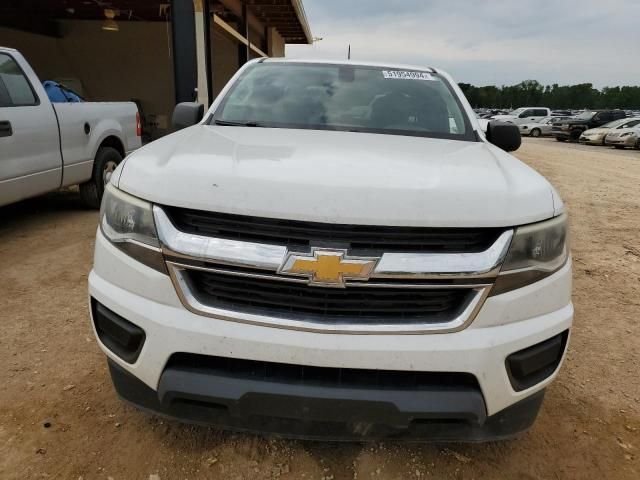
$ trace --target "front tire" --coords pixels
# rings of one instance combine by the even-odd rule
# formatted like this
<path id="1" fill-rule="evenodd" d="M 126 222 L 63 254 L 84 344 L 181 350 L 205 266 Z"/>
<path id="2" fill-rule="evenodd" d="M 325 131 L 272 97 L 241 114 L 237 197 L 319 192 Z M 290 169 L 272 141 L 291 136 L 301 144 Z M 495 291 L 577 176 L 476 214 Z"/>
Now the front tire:
<path id="1" fill-rule="evenodd" d="M 537 128 L 531 130 L 530 135 L 532 137 L 537 138 L 541 136 L 541 130 Z"/>
<path id="2" fill-rule="evenodd" d="M 80 195 L 84 204 L 91 208 L 99 208 L 106 184 L 110 181 L 111 176 L 113 172 L 123 159 L 121 154 L 115 149 L 111 147 L 100 147 L 95 158 L 93 168 L 92 179 L 89 181 L 80 185 Z"/>
<path id="3" fill-rule="evenodd" d="M 573 129 L 575 130 L 571 130 L 570 134 L 570 138 L 572 142 L 578 142 L 580 137 L 582 133 L 582 131 L 577 129 Z"/>

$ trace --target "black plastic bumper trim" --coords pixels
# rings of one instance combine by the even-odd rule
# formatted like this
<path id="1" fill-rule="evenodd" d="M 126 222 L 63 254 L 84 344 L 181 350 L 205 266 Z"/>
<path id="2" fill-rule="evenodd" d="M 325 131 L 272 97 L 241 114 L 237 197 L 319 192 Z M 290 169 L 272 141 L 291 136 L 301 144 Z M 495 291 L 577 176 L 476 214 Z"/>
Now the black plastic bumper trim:
<path id="1" fill-rule="evenodd" d="M 567 330 L 551 338 L 527 348 L 514 353 L 508 356 L 505 363 L 507 371 L 511 384 L 515 391 L 521 391 L 536 385 L 552 375 L 557 369 L 566 349 L 569 331 Z"/>
<path id="2" fill-rule="evenodd" d="M 125 319 L 98 302 L 96 299 L 92 298 L 91 303 L 93 322 L 100 341 L 111 351 L 126 362 L 131 364 L 135 362 L 139 356 L 145 341 L 146 336 L 144 330 L 136 325 Z"/>
<path id="3" fill-rule="evenodd" d="M 360 441 L 387 438 L 428 441 L 462 441 L 475 442 L 508 438 L 528 429 L 536 418 L 544 396 L 544 390 L 492 416 L 486 417 L 484 400 L 480 391 L 469 388 L 448 388 L 408 391 L 349 388 L 332 388 L 230 378 L 168 368 L 161 377 L 157 392 L 113 362 L 109 361 L 110 372 L 117 392 L 122 399 L 144 410 L 190 423 L 213 425 L 227 429 L 260 433 L 293 438 Z"/>

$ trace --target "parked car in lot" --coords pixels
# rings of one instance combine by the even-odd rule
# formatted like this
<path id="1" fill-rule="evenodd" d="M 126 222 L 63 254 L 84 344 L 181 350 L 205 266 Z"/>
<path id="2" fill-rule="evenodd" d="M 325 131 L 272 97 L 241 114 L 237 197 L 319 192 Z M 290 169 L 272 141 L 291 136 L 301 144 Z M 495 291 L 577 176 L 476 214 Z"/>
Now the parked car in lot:
<path id="1" fill-rule="evenodd" d="M 545 135 L 551 135 L 553 125 L 568 119 L 572 117 L 551 116 L 542 118 L 539 122 L 535 122 L 518 125 L 521 135 L 525 136 L 538 137 Z"/>
<path id="2" fill-rule="evenodd" d="M 536 417 L 546 388 L 555 377 L 565 354 L 573 315 L 566 211 L 555 189 L 538 173 L 506 152 L 519 148 L 520 135 L 515 125 L 488 121 L 485 132 L 455 81 L 439 69 L 396 65 L 273 59 L 248 61 L 235 75 L 203 117 L 202 104 L 178 104 L 173 115 L 174 126 L 187 127 L 133 152 L 116 170 L 105 192 L 89 287 L 92 322 L 119 396 L 141 408 L 184 420 L 299 437 L 366 439 L 388 436 L 470 441 L 509 437 L 528 428 Z"/>
<path id="3" fill-rule="evenodd" d="M 578 142 L 594 145 L 605 145 L 605 137 L 614 130 L 618 130 L 631 128 L 640 125 L 640 118 L 624 118 L 605 124 L 600 127 L 587 130 L 582 133 Z"/>
<path id="4" fill-rule="evenodd" d="M 562 122 L 553 126 L 552 131 L 552 135 L 559 141 L 578 141 L 583 132 L 606 124 L 615 120 L 626 118 L 625 112 L 621 110 L 595 110 L 593 111 L 586 111 L 568 120 Z"/>
<path id="5" fill-rule="evenodd" d="M 626 128 L 613 131 L 607 134 L 605 138 L 605 145 L 614 147 L 619 149 L 630 148 L 640 149 L 640 127 L 637 126 L 633 128 Z"/>
<path id="6" fill-rule="evenodd" d="M 551 116 L 551 111 L 549 108 L 535 107 L 522 107 L 513 111 L 507 115 L 498 115 L 491 117 L 495 120 L 513 123 L 517 125 L 527 123 L 537 122 L 546 117 Z"/>
<path id="7" fill-rule="evenodd" d="M 99 207 L 105 184 L 117 166 L 127 154 L 141 146 L 139 117 L 136 104 L 128 102 L 99 103 L 95 102 L 59 103 L 52 104 L 40 81 L 23 56 L 17 50 L 0 47 L 0 206 L 45 193 L 65 186 L 80 184 L 80 193 L 84 202 L 91 207 Z"/>

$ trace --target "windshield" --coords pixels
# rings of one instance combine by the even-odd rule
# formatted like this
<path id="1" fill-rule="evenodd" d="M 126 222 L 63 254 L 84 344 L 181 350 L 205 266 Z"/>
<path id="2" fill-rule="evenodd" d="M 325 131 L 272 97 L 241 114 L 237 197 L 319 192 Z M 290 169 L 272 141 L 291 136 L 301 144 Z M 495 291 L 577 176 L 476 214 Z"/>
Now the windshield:
<path id="1" fill-rule="evenodd" d="M 513 115 L 516 116 L 522 113 L 527 109 L 525 108 L 519 108 L 515 110 L 514 110 L 509 113 L 509 115 Z"/>
<path id="2" fill-rule="evenodd" d="M 628 128 L 633 128 L 639 125 L 640 123 L 640 119 L 631 119 L 631 120 L 627 118 L 628 119 L 623 119 L 616 122 L 612 122 L 612 123 L 616 123 L 618 124 L 611 128 L 617 128 L 621 129 Z"/>
<path id="3" fill-rule="evenodd" d="M 239 125 L 253 127 L 330 130 L 420 136 L 461 140 L 476 140 L 467 117 L 448 83 L 440 75 L 419 71 L 403 71 L 374 67 L 342 65 L 266 62 L 249 66 L 223 100 L 210 123 L 221 125 Z"/>
<path id="4" fill-rule="evenodd" d="M 621 126 L 626 123 L 628 123 L 628 119 L 620 119 L 607 123 L 601 127 L 599 128 L 615 128 Z"/>

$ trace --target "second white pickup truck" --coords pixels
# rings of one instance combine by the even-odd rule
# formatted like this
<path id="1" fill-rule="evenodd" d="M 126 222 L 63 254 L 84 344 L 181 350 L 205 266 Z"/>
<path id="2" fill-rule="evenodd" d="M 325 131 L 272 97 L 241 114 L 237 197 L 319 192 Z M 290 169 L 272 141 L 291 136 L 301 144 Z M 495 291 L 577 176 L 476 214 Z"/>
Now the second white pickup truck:
<path id="1" fill-rule="evenodd" d="M 18 201 L 71 185 L 80 184 L 80 193 L 83 200 L 89 206 L 96 208 L 100 205 L 104 186 L 117 166 L 128 153 L 141 146 L 141 127 L 137 107 L 134 102 L 86 103 L 51 103 L 40 81 L 23 56 L 17 50 L 0 47 L 0 206 Z"/>

